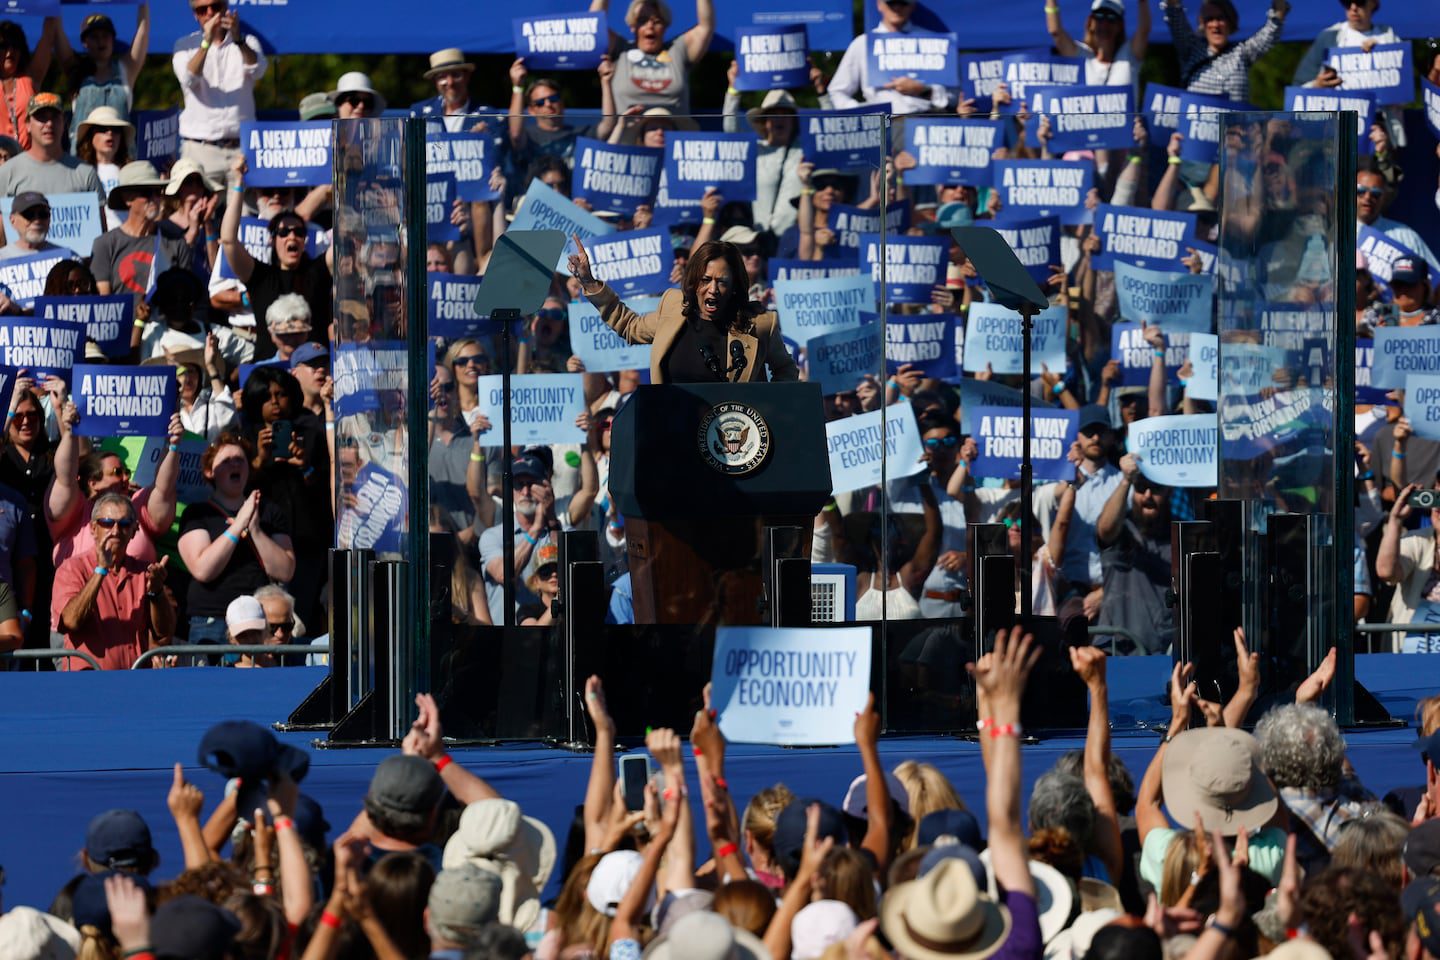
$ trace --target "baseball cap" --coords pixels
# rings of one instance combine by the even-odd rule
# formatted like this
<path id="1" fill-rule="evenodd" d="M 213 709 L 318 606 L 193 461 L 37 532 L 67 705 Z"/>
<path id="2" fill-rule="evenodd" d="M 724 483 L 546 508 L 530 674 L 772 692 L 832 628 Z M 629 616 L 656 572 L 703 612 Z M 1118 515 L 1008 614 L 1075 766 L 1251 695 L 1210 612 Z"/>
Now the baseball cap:
<path id="1" fill-rule="evenodd" d="M 151 946 L 157 960 L 221 960 L 229 955 L 228 950 L 242 927 L 239 921 L 231 912 L 197 896 L 185 895 L 167 901 L 158 908 L 151 922 Z"/>
<path id="2" fill-rule="evenodd" d="M 1407 922 L 1411 924 L 1418 939 L 1431 956 L 1440 955 L 1440 878 L 1422 877 L 1411 882 L 1402 893 L 1401 904 Z"/>
<path id="3" fill-rule="evenodd" d="M 1393 263 L 1391 277 L 1391 283 L 1398 283 L 1413 284 L 1425 282 L 1428 277 L 1428 269 L 1426 264 L 1418 258 L 1407 256 L 1398 258 Z"/>
<path id="4" fill-rule="evenodd" d="M 842 802 L 842 810 L 847 815 L 868 820 L 867 797 L 866 793 L 868 780 L 867 775 L 861 774 L 851 782 Z M 907 814 L 909 813 L 909 796 L 902 782 L 893 773 L 885 772 L 885 779 L 887 791 L 891 799 Z"/>
<path id="5" fill-rule="evenodd" d="M 605 916 L 614 917 L 619 904 L 639 871 L 643 860 L 641 854 L 633 850 L 617 850 L 606 854 L 597 862 L 587 882 L 585 896 L 591 907 Z"/>
<path id="6" fill-rule="evenodd" d="M 535 555 L 535 566 L 537 570 L 548 565 L 554 565 L 558 563 L 558 546 L 552 543 L 545 543 L 536 548 Z"/>
<path id="7" fill-rule="evenodd" d="M 777 859 L 787 874 L 792 874 L 798 869 L 805 838 L 808 806 L 817 803 L 821 809 L 816 839 L 833 838 L 838 846 L 848 845 L 848 837 L 841 812 L 831 805 L 815 798 L 805 798 L 793 801 L 783 809 L 777 818 L 773 841 L 773 845 Z"/>
<path id="8" fill-rule="evenodd" d="M 43 207 L 48 213 L 51 209 L 48 201 L 44 194 L 34 191 L 25 191 L 16 195 L 12 203 L 11 211 L 25 216 L 37 207 Z"/>
<path id="9" fill-rule="evenodd" d="M 114 868 L 139 868 L 147 865 L 155 858 L 150 830 L 138 812 L 131 810 L 113 809 L 101 813 L 90 821 L 86 832 L 85 851 L 90 860 L 97 865 Z"/>
<path id="10" fill-rule="evenodd" d="M 331 827 L 324 814 L 323 808 L 316 800 L 305 794 L 297 795 L 293 817 L 297 833 L 306 844 L 318 850 L 324 850 L 326 846 L 326 836 Z"/>
<path id="11" fill-rule="evenodd" d="M 301 749 L 278 742 L 272 731 L 252 721 L 230 720 L 216 723 L 203 736 L 197 753 L 200 764 L 228 779 L 237 778 L 258 781 L 273 777 L 281 772 L 297 783 L 308 773 L 309 756 Z M 263 622 L 263 609 L 260 616 Z"/>
<path id="12" fill-rule="evenodd" d="M 330 358 L 328 349 L 319 343 L 307 342 L 296 348 L 291 357 L 290 366 L 292 370 L 297 367 L 319 359 L 324 361 L 323 366 L 329 366 Z"/>
<path id="13" fill-rule="evenodd" d="M 251 595 L 238 596 L 228 604 L 225 617 L 227 627 L 232 637 L 246 631 L 265 630 L 266 620 L 262 605 Z"/>
<path id="14" fill-rule="evenodd" d="M 1111 421 L 1108 411 L 1103 407 L 1097 404 L 1087 404 L 1080 409 L 1077 421 L 1077 432 L 1083 431 L 1089 426 L 1098 424 L 1107 427 L 1111 427 Z"/>
<path id="15" fill-rule="evenodd" d="M 759 238 L 759 233 L 751 227 L 736 224 L 730 227 L 721 235 L 720 240 L 740 246 L 745 246 L 755 243 Z"/>
<path id="16" fill-rule="evenodd" d="M 550 473 L 539 456 L 533 453 L 526 452 L 521 454 L 514 459 L 512 467 L 513 476 L 517 478 L 525 476 L 541 479 L 547 479 Z"/>
<path id="17" fill-rule="evenodd" d="M 40 92 L 33 95 L 28 102 L 28 115 L 33 116 L 41 110 L 52 109 L 58 111 L 62 111 L 62 102 L 58 95 L 48 92 Z"/>
<path id="18" fill-rule="evenodd" d="M 82 39 L 93 30 L 102 29 L 107 30 L 113 34 L 116 32 L 111 18 L 102 13 L 93 13 L 86 17 L 82 24 L 80 35 Z"/>
<path id="19" fill-rule="evenodd" d="M 77 929 L 92 926 L 108 934 L 111 924 L 108 901 L 105 890 L 105 882 L 109 877 L 122 875 L 122 871 L 108 870 L 100 873 L 84 875 L 72 893 L 71 912 L 72 922 Z M 148 893 L 151 889 L 144 876 L 128 875 L 140 888 Z M 0 952 L 0 956 L 10 957 L 8 953 Z"/>
<path id="20" fill-rule="evenodd" d="M 1440 769 L 1440 729 L 1426 736 L 1421 736 L 1411 745 L 1419 751 L 1424 759 L 1428 759 Z"/>
<path id="21" fill-rule="evenodd" d="M 1121 0 L 1093 0 L 1090 9 L 1091 13 L 1097 13 L 1102 11 L 1106 11 L 1120 17 L 1124 17 L 1124 6 Z"/>
<path id="22" fill-rule="evenodd" d="M 977 850 L 984 849 L 985 845 L 977 819 L 970 811 L 953 809 L 935 810 L 923 817 L 917 825 L 916 845 L 937 845 L 942 838 L 953 838 L 961 844 Z"/>
<path id="23" fill-rule="evenodd" d="M 944 861 L 952 859 L 959 860 L 966 864 L 975 880 L 977 887 L 984 889 L 988 886 L 989 873 L 986 864 L 974 848 L 962 843 L 951 843 L 936 846 L 924 855 L 918 868 L 917 877 L 923 876 L 939 866 Z"/>
<path id="24" fill-rule="evenodd" d="M 472 944 L 486 924 L 494 923 L 498 917 L 502 886 L 501 878 L 495 873 L 467 863 L 442 870 L 436 877 L 428 895 L 429 922 L 440 938 L 464 945 Z"/>
<path id="25" fill-rule="evenodd" d="M 333 118 L 338 116 L 336 106 L 325 92 L 315 92 L 307 95 L 301 99 L 298 106 L 299 114 L 302 121 Z"/>
<path id="26" fill-rule="evenodd" d="M 794 916 L 791 924 L 792 948 L 791 955 L 794 960 L 818 960 L 830 945 L 843 942 L 855 929 L 859 921 L 853 909 L 842 901 L 826 899 L 809 903 Z"/>
<path id="27" fill-rule="evenodd" d="M 366 797 L 367 803 L 372 803 L 383 810 L 397 814 L 426 814 L 433 810 L 444 793 L 444 784 L 431 762 L 420 757 L 408 755 L 392 755 L 379 764 L 372 778 Z"/>
<path id="28" fill-rule="evenodd" d="M 1436 872 L 1440 865 L 1440 820 L 1431 819 L 1412 829 L 1408 835 L 1402 850 L 1402 858 L 1405 865 L 1416 877 L 1426 877 Z"/>

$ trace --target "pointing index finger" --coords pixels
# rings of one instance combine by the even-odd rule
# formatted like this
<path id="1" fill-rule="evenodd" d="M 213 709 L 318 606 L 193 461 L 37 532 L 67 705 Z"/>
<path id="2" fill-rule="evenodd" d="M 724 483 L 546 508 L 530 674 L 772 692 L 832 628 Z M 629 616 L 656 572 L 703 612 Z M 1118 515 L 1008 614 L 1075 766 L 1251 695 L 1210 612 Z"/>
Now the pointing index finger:
<path id="1" fill-rule="evenodd" d="M 579 255 L 588 261 L 588 254 L 578 233 L 572 233 L 572 239 L 576 246 Z"/>

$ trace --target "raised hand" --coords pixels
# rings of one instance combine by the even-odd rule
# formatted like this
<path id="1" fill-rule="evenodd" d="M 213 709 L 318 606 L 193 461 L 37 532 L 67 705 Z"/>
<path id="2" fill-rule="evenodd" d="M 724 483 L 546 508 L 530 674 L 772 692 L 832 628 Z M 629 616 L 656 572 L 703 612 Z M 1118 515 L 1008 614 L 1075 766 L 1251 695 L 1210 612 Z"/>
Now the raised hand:
<path id="1" fill-rule="evenodd" d="M 182 764 L 177 762 L 174 767 L 173 782 L 167 796 L 167 806 L 176 820 L 186 817 L 198 818 L 203 807 L 204 795 L 200 789 L 185 779 Z"/>
<path id="2" fill-rule="evenodd" d="M 1312 703 L 1319 699 L 1333 682 L 1337 665 L 1337 648 L 1331 647 L 1314 672 L 1305 679 L 1296 689 L 1296 703 Z"/>
<path id="3" fill-rule="evenodd" d="M 427 693 L 416 694 L 417 717 L 402 743 L 402 750 L 405 754 L 414 755 L 433 760 L 444 753 L 443 732 L 438 707 L 432 695 Z"/>
<path id="4" fill-rule="evenodd" d="M 988 663 L 967 664 L 967 669 L 974 677 L 978 687 L 984 691 L 992 707 L 1004 702 L 1017 709 L 1030 673 L 1042 654 L 1041 648 L 1035 646 L 1032 634 L 1025 633 L 1021 625 L 1016 625 L 1008 633 L 1003 630 L 997 632 L 991 658 Z"/>
<path id="5" fill-rule="evenodd" d="M 592 272 L 589 256 L 578 234 L 572 234 L 572 238 L 578 251 L 568 257 L 568 268 L 572 276 L 581 282 L 582 286 L 590 286 L 596 282 Z"/>
<path id="6" fill-rule="evenodd" d="M 168 561 L 168 555 L 162 557 L 158 562 L 147 565 L 145 577 L 145 593 L 159 593 L 166 581 Z"/>
<path id="7" fill-rule="evenodd" d="M 585 698 L 587 711 L 597 734 L 603 730 L 607 731 L 613 739 L 615 732 L 615 722 L 609 713 L 601 678 L 593 675 L 587 678 L 585 685 Z"/>

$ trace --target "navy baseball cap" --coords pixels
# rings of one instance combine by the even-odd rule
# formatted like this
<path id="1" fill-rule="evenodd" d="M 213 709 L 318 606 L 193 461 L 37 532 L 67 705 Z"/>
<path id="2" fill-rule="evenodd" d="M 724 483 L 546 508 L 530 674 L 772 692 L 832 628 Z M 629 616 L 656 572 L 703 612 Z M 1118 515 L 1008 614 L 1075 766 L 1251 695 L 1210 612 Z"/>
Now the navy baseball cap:
<path id="1" fill-rule="evenodd" d="M 215 724 L 204 734 L 198 751 L 200 764 L 229 779 L 237 777 L 247 780 L 269 779 L 281 772 L 297 783 L 303 779 L 308 770 L 309 757 L 303 750 L 280 743 L 269 729 L 250 721 L 232 720 Z"/>
<path id="2" fill-rule="evenodd" d="M 1395 259 L 1392 266 L 1391 283 L 1417 284 L 1425 282 L 1428 278 L 1428 264 L 1416 257 L 1406 256 Z"/>
<path id="3" fill-rule="evenodd" d="M 1420 752 L 1423 759 L 1428 759 L 1440 769 L 1440 729 L 1426 736 L 1422 735 L 1411 745 Z"/>
<path id="4" fill-rule="evenodd" d="M 1440 955 L 1440 878 L 1422 877 L 1411 882 L 1402 893 L 1401 904 L 1406 921 L 1412 926 L 1419 941 L 1430 955 Z"/>
<path id="5" fill-rule="evenodd" d="M 151 922 L 152 950 L 158 960 L 222 960 L 229 955 L 229 950 L 242 925 L 233 913 L 197 896 L 184 895 L 165 902 L 157 910 Z"/>
<path id="6" fill-rule="evenodd" d="M 1096 404 L 1088 404 L 1079 409 L 1077 423 L 1077 432 L 1083 432 L 1087 427 L 1098 424 L 1108 428 L 1112 427 L 1110 416 L 1106 408 Z"/>
<path id="7" fill-rule="evenodd" d="M 541 457 L 533 453 L 527 452 L 516 457 L 513 462 L 512 473 L 515 478 L 524 476 L 544 480 L 550 476 L 550 472 L 546 467 Z"/>
<path id="8" fill-rule="evenodd" d="M 85 853 L 94 864 L 105 867 L 134 869 L 146 866 L 155 856 L 150 830 L 140 814 L 132 810 L 113 809 L 100 814 L 90 821 L 86 832 Z"/>
<path id="9" fill-rule="evenodd" d="M 952 837 L 961 844 L 978 851 L 984 849 L 985 841 L 981 833 L 978 821 L 968 810 L 946 809 L 931 812 L 921 819 L 917 827 L 916 845 L 934 845 L 940 837 Z"/>
<path id="10" fill-rule="evenodd" d="M 848 837 L 843 816 L 837 808 L 817 798 L 806 798 L 793 801 L 783 809 L 777 818 L 773 839 L 773 846 L 776 856 L 787 875 L 793 875 L 798 869 L 805 841 L 807 822 L 807 809 L 812 804 L 819 804 L 820 810 L 817 839 L 832 837 L 837 845 L 848 845 Z"/>
<path id="11" fill-rule="evenodd" d="M 982 890 L 988 889 L 988 871 L 984 862 L 974 848 L 962 843 L 953 843 L 934 847 L 923 856 L 916 877 L 922 877 L 948 859 L 958 859 L 965 863 L 974 877 L 978 888 Z"/>
<path id="12" fill-rule="evenodd" d="M 290 366 L 292 370 L 302 364 L 308 364 L 318 359 L 323 361 L 322 365 L 328 367 L 330 363 L 330 357 L 328 349 L 319 343 L 307 342 L 296 348 L 290 359 Z"/>
<path id="13" fill-rule="evenodd" d="M 71 917 L 75 927 L 93 926 L 106 933 L 111 932 L 111 921 L 104 881 L 111 876 L 126 875 L 148 894 L 152 890 L 145 877 L 109 870 L 100 873 L 85 875 L 76 886 L 72 896 Z"/>
<path id="14" fill-rule="evenodd" d="M 48 214 L 52 208 L 43 193 L 32 191 L 25 191 L 16 195 L 12 203 L 12 211 L 19 214 L 27 219 L 33 219 L 28 215 L 37 208 L 43 208 Z"/>
<path id="15" fill-rule="evenodd" d="M 319 803 L 307 795 L 299 794 L 296 800 L 293 818 L 297 832 L 304 842 L 315 849 L 324 851 L 327 845 L 327 835 L 331 828 Z"/>

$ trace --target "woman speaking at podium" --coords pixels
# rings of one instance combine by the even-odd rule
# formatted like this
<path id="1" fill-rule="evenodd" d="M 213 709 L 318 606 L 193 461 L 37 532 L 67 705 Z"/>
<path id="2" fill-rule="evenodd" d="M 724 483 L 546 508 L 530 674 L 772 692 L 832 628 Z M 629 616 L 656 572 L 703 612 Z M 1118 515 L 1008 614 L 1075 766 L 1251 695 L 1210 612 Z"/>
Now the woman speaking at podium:
<path id="1" fill-rule="evenodd" d="M 742 298 L 751 285 L 737 246 L 718 240 L 704 243 L 690 255 L 679 290 L 667 290 L 655 311 L 641 315 L 626 306 L 611 287 L 593 277 L 589 256 L 578 235 L 573 239 L 578 252 L 569 257 L 568 267 L 604 321 L 630 344 L 651 344 L 651 383 L 677 383 L 797 381 L 798 370 L 781 338 L 777 314 Z"/>

